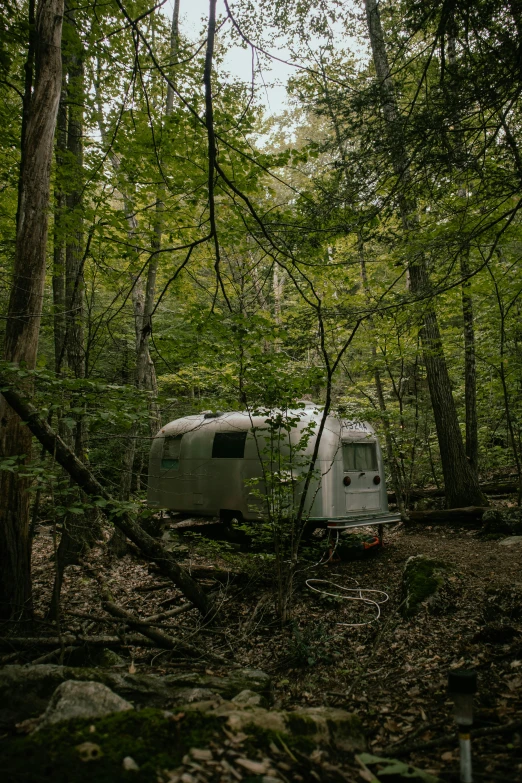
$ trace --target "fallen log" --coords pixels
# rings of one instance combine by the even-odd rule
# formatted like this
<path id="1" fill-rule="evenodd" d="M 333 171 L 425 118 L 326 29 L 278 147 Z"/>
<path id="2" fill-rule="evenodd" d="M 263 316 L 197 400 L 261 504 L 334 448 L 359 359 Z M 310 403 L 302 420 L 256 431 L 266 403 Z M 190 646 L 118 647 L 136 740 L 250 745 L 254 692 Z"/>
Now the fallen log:
<path id="1" fill-rule="evenodd" d="M 76 646 L 70 645 L 63 648 L 62 647 L 58 648 L 35 659 L 31 661 L 31 665 L 37 665 L 47 663 L 53 660 L 58 657 L 62 654 L 69 654 L 79 649 L 80 648 Z"/>
<path id="2" fill-rule="evenodd" d="M 148 557 L 156 563 L 162 573 L 169 578 L 200 611 L 204 617 L 212 617 L 213 607 L 207 595 L 185 569 L 179 565 L 170 552 L 158 541 L 146 533 L 128 513 L 121 511 L 121 504 L 111 496 L 85 464 L 80 461 L 74 453 L 44 419 L 40 417 L 36 408 L 21 396 L 8 380 L 0 373 L 0 388 L 2 394 L 10 406 L 27 426 L 40 443 L 55 459 L 86 494 L 96 500 L 101 501 L 101 509 L 115 526 L 125 534 Z"/>
<path id="3" fill-rule="evenodd" d="M 21 650 L 35 648 L 52 649 L 61 648 L 62 644 L 66 646 L 77 645 L 84 645 L 109 648 L 126 646 L 157 647 L 151 641 L 140 634 L 125 634 L 124 638 L 117 636 L 110 636 L 104 635 L 94 636 L 90 636 L 82 634 L 77 635 L 68 633 L 60 637 L 0 637 L 0 649 L 16 649 Z"/>
<path id="4" fill-rule="evenodd" d="M 143 621 L 149 623 L 153 623 L 161 621 L 165 619 L 169 619 L 173 617 L 187 612 L 195 609 L 194 605 L 187 603 L 182 605 L 171 610 L 164 611 L 160 613 L 143 618 Z"/>
<path id="5" fill-rule="evenodd" d="M 211 567 L 197 567 L 191 569 L 191 575 L 197 579 L 204 580 L 214 580 L 225 586 L 233 583 L 236 584 L 246 584 L 251 578 L 247 573 L 230 571 L 215 568 Z"/>
<path id="6" fill-rule="evenodd" d="M 413 522 L 470 524 L 471 523 L 480 522 L 484 513 L 489 508 L 478 506 L 450 509 L 443 509 L 412 511 L 408 513 L 409 521 Z"/>
<path id="7" fill-rule="evenodd" d="M 172 589 L 172 585 L 171 582 L 164 582 L 160 583 L 157 583 L 150 585 L 139 586 L 133 589 L 136 592 L 144 593 L 148 592 L 152 592 L 167 589 Z"/>
<path id="8" fill-rule="evenodd" d="M 497 482 L 484 482 L 479 485 L 482 492 L 488 495 L 498 495 L 506 493 L 514 493 L 518 492 L 519 488 L 518 482 L 514 481 L 501 481 Z M 409 499 L 425 499 L 441 497 L 445 496 L 445 488 L 430 488 L 426 489 L 410 489 L 407 494 Z M 388 502 L 396 503 L 396 494 L 392 491 L 387 492 Z"/>
<path id="9" fill-rule="evenodd" d="M 189 611 L 197 609 L 192 603 L 185 603 L 174 609 L 165 611 L 160 613 L 142 618 L 139 618 L 143 623 L 151 625 Z M 114 616 L 109 617 L 103 616 L 95 616 L 91 614 L 71 611 L 67 613 L 68 616 L 82 619 L 89 620 L 93 623 L 104 623 L 113 624 L 118 623 L 118 619 Z"/>
<path id="10" fill-rule="evenodd" d="M 175 650 L 181 653 L 194 658 L 207 658 L 219 663 L 226 663 L 225 659 L 219 656 L 200 649 L 184 641 L 171 636 L 162 630 L 149 624 L 111 601 L 104 601 L 103 608 L 110 614 L 116 618 L 122 619 L 126 624 L 135 629 L 155 643 L 156 645 L 165 649 Z"/>

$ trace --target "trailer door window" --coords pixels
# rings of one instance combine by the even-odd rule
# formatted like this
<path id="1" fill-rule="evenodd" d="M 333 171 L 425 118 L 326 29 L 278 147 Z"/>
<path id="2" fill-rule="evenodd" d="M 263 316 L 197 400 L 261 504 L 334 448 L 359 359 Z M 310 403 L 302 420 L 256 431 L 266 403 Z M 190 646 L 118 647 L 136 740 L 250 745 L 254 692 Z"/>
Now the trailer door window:
<path id="1" fill-rule="evenodd" d="M 182 435 L 168 436 L 165 437 L 164 441 L 161 464 L 161 469 L 175 470 L 179 470 L 179 464 L 182 436 Z"/>
<path id="2" fill-rule="evenodd" d="M 344 472 L 366 471 L 377 470 L 377 456 L 375 443 L 343 443 L 343 458 Z"/>
<path id="3" fill-rule="evenodd" d="M 212 454 L 213 458 L 244 458 L 245 443 L 247 432 L 244 432 L 219 432 L 214 435 Z"/>

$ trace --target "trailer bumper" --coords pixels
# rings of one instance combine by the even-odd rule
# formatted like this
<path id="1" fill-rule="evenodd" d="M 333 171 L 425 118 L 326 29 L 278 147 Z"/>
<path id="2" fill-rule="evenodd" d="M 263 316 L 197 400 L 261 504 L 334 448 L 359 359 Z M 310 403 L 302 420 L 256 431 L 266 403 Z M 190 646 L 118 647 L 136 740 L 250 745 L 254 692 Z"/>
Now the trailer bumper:
<path id="1" fill-rule="evenodd" d="M 368 526 L 380 526 L 388 524 L 397 524 L 401 519 L 400 514 L 396 513 L 382 514 L 371 514 L 354 517 L 328 520 L 327 525 L 327 530 L 338 531 L 347 530 L 353 528 Z"/>

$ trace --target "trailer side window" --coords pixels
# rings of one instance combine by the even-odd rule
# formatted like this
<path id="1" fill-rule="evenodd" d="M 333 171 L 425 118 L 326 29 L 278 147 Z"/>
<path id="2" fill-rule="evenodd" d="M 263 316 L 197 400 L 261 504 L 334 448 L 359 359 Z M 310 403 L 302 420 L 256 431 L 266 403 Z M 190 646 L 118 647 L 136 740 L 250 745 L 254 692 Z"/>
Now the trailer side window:
<path id="1" fill-rule="evenodd" d="M 244 458 L 244 453 L 247 432 L 219 432 L 214 435 L 212 454 L 212 458 Z"/>
<path id="2" fill-rule="evenodd" d="M 377 456 L 375 443 L 343 443 L 343 463 L 345 472 L 356 471 L 377 470 Z"/>
<path id="3" fill-rule="evenodd" d="M 178 435 L 165 437 L 164 441 L 161 464 L 161 469 L 178 470 L 179 468 L 179 461 L 180 457 L 181 443 L 183 436 L 182 434 Z"/>

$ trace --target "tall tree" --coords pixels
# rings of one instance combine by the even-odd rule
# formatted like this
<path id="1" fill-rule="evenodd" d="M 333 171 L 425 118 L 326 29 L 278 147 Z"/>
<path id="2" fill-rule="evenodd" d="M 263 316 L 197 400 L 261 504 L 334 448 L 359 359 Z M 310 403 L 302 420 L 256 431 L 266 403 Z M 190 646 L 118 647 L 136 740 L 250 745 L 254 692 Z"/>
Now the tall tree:
<path id="1" fill-rule="evenodd" d="M 476 377 L 476 358 L 473 301 L 471 293 L 469 254 L 469 247 L 467 243 L 459 254 L 460 269 L 462 280 L 461 295 L 462 299 L 463 327 L 465 355 L 464 359 L 465 365 L 464 377 L 465 387 L 466 436 L 465 441 L 466 455 L 474 472 L 478 473 L 478 431 Z M 451 93 L 450 100 L 454 108 L 454 126 L 458 132 L 461 128 L 458 113 L 458 65 L 456 49 L 456 26 L 453 18 L 447 41 L 448 62 L 451 69 L 450 78 L 452 83 L 450 89 Z M 462 133 L 456 132 L 458 157 L 462 160 L 466 157 L 462 142 Z M 468 190 L 467 183 L 461 179 L 458 192 L 459 198 L 466 200 Z"/>
<path id="2" fill-rule="evenodd" d="M 61 65 L 60 46 L 62 30 L 63 0 L 40 0 L 36 8 L 35 29 L 35 67 L 34 90 L 31 94 L 22 144 L 23 164 L 20 181 L 19 209 L 12 286 L 7 315 L 4 356 L 7 361 L 30 370 L 35 368 L 44 290 L 51 166 L 54 135 L 61 88 Z M 15 472 L 1 471 L 0 476 L 0 617 L 23 617 L 32 614 L 31 594 L 28 479 Z M 0 402 L 0 454 L 19 458 L 20 468 L 29 461 L 31 453 L 31 432 L 1 397 Z M 28 381 L 26 392 L 31 392 L 31 385 Z"/>
<path id="3" fill-rule="evenodd" d="M 438 437 L 445 484 L 446 502 L 449 507 L 456 507 L 482 504 L 484 500 L 478 484 L 478 475 L 467 459 L 451 387 L 451 383 L 442 343 L 437 317 L 432 298 L 431 284 L 424 254 L 417 252 L 410 262 L 408 269 L 412 294 L 421 300 L 422 318 L 420 332 L 430 394 Z M 385 122 L 391 160 L 395 174 L 399 181 L 398 200 L 400 215 L 405 232 L 415 232 L 418 226 L 417 209 L 416 203 L 406 190 L 410 177 L 408 158 L 403 139 L 402 124 L 391 74 L 377 0 L 365 0 L 367 25 L 376 73 L 379 83 L 382 109 Z"/>

